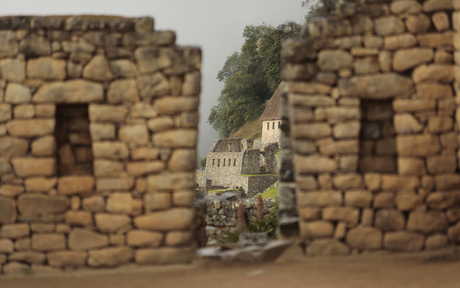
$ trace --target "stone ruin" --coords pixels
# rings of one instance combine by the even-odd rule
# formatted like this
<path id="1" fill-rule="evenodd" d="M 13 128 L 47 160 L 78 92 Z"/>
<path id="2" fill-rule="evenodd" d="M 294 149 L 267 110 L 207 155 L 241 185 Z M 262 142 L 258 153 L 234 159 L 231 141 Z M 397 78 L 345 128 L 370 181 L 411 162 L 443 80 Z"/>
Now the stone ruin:
<path id="1" fill-rule="evenodd" d="M 460 240 L 459 107 L 459 92 L 460 0 L 380 1 L 325 1 L 320 3 L 318 15 L 311 17 L 304 29 L 302 38 L 284 42 L 282 56 L 285 63 L 282 75 L 287 84 L 283 97 L 283 120 L 290 125 L 283 125 L 280 196 L 280 230 L 285 236 L 296 235 L 297 216 L 300 239 L 304 241 L 307 255 L 344 255 L 370 250 L 413 251 L 430 250 L 458 244 Z"/>
<path id="2" fill-rule="evenodd" d="M 154 31 L 153 18 L 87 17 L 0 17 L 0 274 L 30 269 L 34 271 L 81 267 L 117 266 L 131 262 L 143 264 L 185 263 L 192 255 L 192 229 L 199 96 L 200 90 L 201 49 L 193 47 L 179 47 L 175 45 L 176 34 L 171 31 Z"/>

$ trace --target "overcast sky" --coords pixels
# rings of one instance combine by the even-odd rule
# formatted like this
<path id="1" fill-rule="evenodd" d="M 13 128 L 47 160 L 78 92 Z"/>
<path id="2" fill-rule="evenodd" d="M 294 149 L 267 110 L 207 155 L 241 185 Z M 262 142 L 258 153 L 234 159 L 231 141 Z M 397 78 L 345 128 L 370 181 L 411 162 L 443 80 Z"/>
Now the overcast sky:
<path id="1" fill-rule="evenodd" d="M 89 14 L 119 15 L 129 17 L 150 16 L 155 18 L 155 30 L 175 30 L 178 44 L 200 46 L 203 52 L 202 81 L 202 88 L 200 112 L 201 116 L 198 147 L 199 157 L 205 157 L 212 144 L 219 135 L 207 123 L 207 119 L 212 106 L 217 104 L 217 99 L 223 86 L 216 78 L 217 73 L 223 66 L 228 56 L 239 50 L 244 41 L 242 34 L 245 25 L 260 25 L 264 22 L 275 27 L 287 20 L 291 20 L 303 24 L 304 16 L 308 10 L 301 7 L 302 0 L 165 0 L 4 0 L 0 0 L 0 15 L 53 15 L 64 14 L 68 15 Z"/>

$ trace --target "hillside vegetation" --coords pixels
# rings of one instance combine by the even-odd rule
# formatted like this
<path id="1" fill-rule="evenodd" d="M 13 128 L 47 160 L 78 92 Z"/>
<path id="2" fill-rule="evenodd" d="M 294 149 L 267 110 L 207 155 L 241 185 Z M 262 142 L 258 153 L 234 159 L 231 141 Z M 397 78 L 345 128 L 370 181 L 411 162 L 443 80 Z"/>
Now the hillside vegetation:
<path id="1" fill-rule="evenodd" d="M 230 138 L 241 137 L 239 138 L 248 139 L 260 139 L 262 135 L 262 121 L 259 120 L 259 117 L 256 117 L 246 123 L 234 133 L 230 136 Z"/>

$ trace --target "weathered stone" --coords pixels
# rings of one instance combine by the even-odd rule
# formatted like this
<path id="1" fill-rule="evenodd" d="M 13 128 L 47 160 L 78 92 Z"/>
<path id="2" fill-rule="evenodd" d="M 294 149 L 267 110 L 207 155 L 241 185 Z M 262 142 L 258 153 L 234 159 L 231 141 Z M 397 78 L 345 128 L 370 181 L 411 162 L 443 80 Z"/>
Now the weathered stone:
<path id="1" fill-rule="evenodd" d="M 419 123 L 415 117 L 410 114 L 396 114 L 394 117 L 394 124 L 396 133 L 401 134 L 413 134 L 419 132 L 424 128 L 422 124 Z"/>
<path id="2" fill-rule="evenodd" d="M 128 112 L 127 108 L 109 105 L 99 105 L 93 104 L 89 106 L 89 118 L 91 122 L 124 122 Z"/>
<path id="3" fill-rule="evenodd" d="M 165 244 L 168 246 L 177 246 L 182 245 L 189 244 L 192 239 L 192 233 L 190 232 L 176 231 L 172 231 L 174 232 L 168 232 L 166 235 L 165 240 Z"/>
<path id="4" fill-rule="evenodd" d="M 405 176 L 393 175 L 382 175 L 382 189 L 385 190 L 411 189 L 417 188 L 420 186 L 420 182 L 418 177 Z"/>
<path id="5" fill-rule="evenodd" d="M 93 141 L 106 140 L 114 139 L 115 137 L 115 126 L 112 124 L 92 123 L 90 123 L 90 128 L 91 138 Z"/>
<path id="6" fill-rule="evenodd" d="M 32 248 L 39 251 L 45 251 L 62 250 L 66 248 L 66 240 L 64 235 L 62 234 L 33 234 L 32 237 Z"/>
<path id="7" fill-rule="evenodd" d="M 339 170 L 342 172 L 355 172 L 358 170 L 358 166 L 359 160 L 358 156 L 341 156 L 339 162 Z"/>
<path id="8" fill-rule="evenodd" d="M 30 59 L 27 64 L 27 78 L 35 78 L 49 80 L 64 80 L 66 77 L 66 62 L 65 60 L 50 58 L 52 57 L 42 57 L 34 59 Z"/>
<path id="9" fill-rule="evenodd" d="M 127 126 L 123 126 L 123 127 L 119 129 L 119 138 L 123 141 L 129 143 L 141 144 L 145 144 L 149 142 L 149 133 L 147 129 L 146 125 L 129 125 Z"/>
<path id="10" fill-rule="evenodd" d="M 392 66 L 392 53 L 391 53 L 388 51 L 381 51 L 378 56 L 378 57 L 380 68 L 383 72 L 390 72 L 392 69 L 391 64 Z"/>
<path id="11" fill-rule="evenodd" d="M 19 48 L 19 52 L 22 53 L 28 57 L 45 56 L 50 55 L 51 53 L 51 46 L 49 40 L 48 40 L 44 37 L 39 36 L 35 33 L 31 33 L 25 38 L 20 42 Z"/>
<path id="12" fill-rule="evenodd" d="M 133 249 L 126 247 L 109 247 L 111 248 L 100 249 L 102 250 L 90 251 L 88 253 L 88 265 L 94 267 L 105 267 L 103 266 L 111 267 L 116 266 L 130 262 L 133 258 Z"/>
<path id="13" fill-rule="evenodd" d="M 347 120 L 355 120 L 360 119 L 361 115 L 361 110 L 357 107 L 327 107 L 325 110 L 325 117 L 329 123 L 334 124 L 340 122 L 344 122 Z M 315 112 L 320 110 L 316 109 Z"/>
<path id="14" fill-rule="evenodd" d="M 108 197 L 106 210 L 109 212 L 114 213 L 118 213 L 127 214 L 131 213 L 133 203 L 133 199 L 131 194 L 129 193 L 113 193 Z"/>
<path id="15" fill-rule="evenodd" d="M 367 250 L 380 249 L 382 246 L 382 232 L 377 229 L 369 227 L 362 227 L 358 227 L 350 230 L 347 234 L 346 238 L 346 242 L 353 248 L 363 250 Z"/>
<path id="16" fill-rule="evenodd" d="M 318 65 L 322 71 L 336 71 L 343 68 L 352 68 L 353 64 L 353 57 L 348 53 L 343 50 L 322 50 L 318 55 Z"/>
<path id="17" fill-rule="evenodd" d="M 295 94 L 289 94 L 288 101 L 291 106 L 296 107 L 307 107 L 328 106 L 335 105 L 335 102 L 333 98 L 332 98 L 328 95 L 315 95 Z M 304 109 L 300 109 L 296 111 L 300 111 L 305 112 L 310 110 L 308 110 Z"/>
<path id="18" fill-rule="evenodd" d="M 145 207 L 146 212 L 154 211 L 156 210 L 160 210 L 171 207 L 171 197 L 170 193 L 149 193 L 147 194 L 146 194 L 144 199 Z"/>
<path id="19" fill-rule="evenodd" d="M 398 160 L 398 171 L 400 175 L 408 176 L 409 175 L 422 175 L 426 174 L 425 165 L 424 161 L 422 159 L 412 158 L 403 158 L 399 157 Z"/>
<path id="20" fill-rule="evenodd" d="M 1 228 L 0 229 L 0 237 L 5 238 L 9 238 L 16 239 L 25 237 L 29 235 L 29 225 L 27 224 L 3 224 Z"/>
<path id="21" fill-rule="evenodd" d="M 411 15 L 407 18 L 406 23 L 407 28 L 409 32 L 414 33 L 423 33 L 427 31 L 430 27 L 431 25 L 431 21 L 429 17 L 424 14 L 419 14 L 415 15 Z"/>
<path id="22" fill-rule="evenodd" d="M 139 102 L 134 104 L 131 108 L 131 117 L 134 118 L 153 118 L 158 116 L 158 113 L 151 104 L 142 102 Z M 154 120 L 156 119 L 151 119 Z"/>
<path id="23" fill-rule="evenodd" d="M 5 122 L 11 119 L 12 117 L 12 112 L 11 105 L 9 104 L 0 104 L 0 123 L 3 122 Z M 6 134 L 6 131 L 3 133 Z M 1 97 L 0 99 L 1 101 Z M 3 127 L 5 127 L 4 125 Z"/>
<path id="24" fill-rule="evenodd" d="M 9 261 L 16 261 L 23 262 L 31 264 L 42 264 L 45 262 L 46 258 L 45 254 L 29 251 L 25 251 L 27 252 L 16 252 L 9 255 L 8 258 Z"/>
<path id="25" fill-rule="evenodd" d="M 35 108 L 36 117 L 53 117 L 55 116 L 56 106 L 53 104 L 37 104 L 36 103 Z"/>
<path id="26" fill-rule="evenodd" d="M 460 242 L 460 225 L 458 222 L 456 225 L 449 228 L 448 231 L 447 236 L 448 234 L 448 238 L 451 242 L 458 243 Z"/>
<path id="27" fill-rule="evenodd" d="M 316 173 L 331 172 L 335 172 L 337 168 L 337 162 L 331 158 L 319 156 L 305 156 L 295 155 L 294 164 L 298 173 Z"/>
<path id="28" fill-rule="evenodd" d="M 420 251 L 424 244 L 424 236 L 419 234 L 415 233 L 401 231 L 399 232 L 393 232 L 385 233 L 384 240 L 384 247 L 392 250 L 415 251 Z"/>
<path id="29" fill-rule="evenodd" d="M 434 100 L 418 99 L 395 99 L 393 102 L 393 109 L 397 112 L 413 112 L 428 111 L 432 110 L 433 112 L 436 107 L 436 101 Z"/>
<path id="30" fill-rule="evenodd" d="M 443 212 L 430 211 L 426 212 L 414 212 L 409 215 L 409 219 L 407 225 L 407 230 L 412 231 L 419 232 L 425 234 L 430 234 L 438 232 L 445 232 L 448 227 L 448 222 L 446 216 Z"/>
<path id="31" fill-rule="evenodd" d="M 143 47 L 136 49 L 134 55 L 138 64 L 138 68 L 140 73 L 148 73 L 153 72 L 169 67 L 173 65 L 174 51 L 170 48 L 148 47 Z"/>
<path id="32" fill-rule="evenodd" d="M 417 66 L 424 63 L 430 62 L 433 58 L 434 53 L 432 49 L 418 48 L 411 49 L 405 49 L 399 50 L 394 53 L 393 62 L 393 69 L 400 72 L 405 71 L 409 69 Z"/>
<path id="33" fill-rule="evenodd" d="M 356 209 L 345 207 L 327 207 L 329 208 L 324 208 L 322 211 L 322 216 L 323 220 L 332 221 L 338 221 L 346 223 L 349 227 L 352 227 L 357 225 L 359 221 L 359 215 L 360 213 L 358 209 Z"/>
<path id="34" fill-rule="evenodd" d="M 143 264 L 162 264 L 185 263 L 191 260 L 193 256 L 192 251 L 188 248 L 176 248 L 164 247 L 166 248 L 152 249 L 140 249 L 136 250 L 135 255 L 135 259 L 136 263 Z"/>
<path id="35" fill-rule="evenodd" d="M 86 261 L 87 255 L 85 252 L 65 251 L 61 251 L 57 252 L 47 253 L 48 264 L 53 267 L 63 268 L 64 267 L 73 267 L 71 268 L 84 266 Z"/>
<path id="36" fill-rule="evenodd" d="M 25 80 L 26 73 L 25 70 L 25 62 L 17 59 L 13 59 L 7 58 L 8 59 L 4 59 L 0 60 L 0 72 L 2 76 L 2 79 L 9 81 L 21 83 Z"/>
<path id="37" fill-rule="evenodd" d="M 6 126 L 9 134 L 13 136 L 28 137 L 32 137 L 41 136 L 53 133 L 55 125 L 55 119 L 32 119 L 28 120 L 13 120 L 7 123 Z"/>
<path id="38" fill-rule="evenodd" d="M 416 1 L 412 0 L 405 0 L 401 1 L 396 1 L 391 3 L 390 7 L 391 11 L 395 14 L 399 14 L 408 13 L 413 14 L 421 12 L 422 8 L 421 4 Z"/>
<path id="39" fill-rule="evenodd" d="M 102 234 L 96 233 L 92 231 L 83 229 L 75 228 L 70 232 L 68 242 L 69 248 L 72 250 L 85 250 L 97 248 L 104 247 L 108 245 L 108 240 L 107 236 Z"/>
<path id="40" fill-rule="evenodd" d="M 401 212 L 395 210 L 385 209 L 381 209 L 383 210 L 378 210 L 375 217 L 375 226 L 380 229 L 384 231 L 389 231 L 404 230 L 405 225 L 405 221 L 404 216 Z"/>
<path id="41" fill-rule="evenodd" d="M 298 195 L 298 200 L 297 198 L 298 207 L 302 208 L 303 207 L 329 207 L 338 206 L 342 205 L 342 192 L 336 192 L 320 191 L 316 192 L 300 193 Z"/>
<path id="42" fill-rule="evenodd" d="M 145 148 L 139 148 L 132 151 L 131 156 L 133 160 L 153 160 L 158 159 L 159 153 L 159 152 L 157 149 L 153 148 L 149 148 L 143 147 Z"/>
<path id="43" fill-rule="evenodd" d="M 93 156 L 96 158 L 105 158 L 117 160 L 120 159 L 124 159 L 128 158 L 129 154 L 128 148 L 127 147 L 125 143 L 119 142 L 112 142 L 106 141 L 108 142 L 94 142 L 92 146 Z"/>
<path id="44" fill-rule="evenodd" d="M 349 173 L 345 174 L 340 174 L 334 177 L 333 180 L 334 186 L 338 189 L 342 189 L 357 188 L 363 186 L 363 181 L 362 176 L 356 173 Z"/>
<path id="45" fill-rule="evenodd" d="M 437 64 L 452 64 L 453 56 L 452 58 L 452 53 L 444 51 L 438 50 L 435 54 L 435 59 L 434 63 Z"/>
<path id="46" fill-rule="evenodd" d="M 96 189 L 99 190 L 129 190 L 133 188 L 134 184 L 134 179 L 130 177 L 121 177 L 117 178 L 102 178 L 104 179 L 99 178 L 96 183 Z"/>
<path id="47" fill-rule="evenodd" d="M 159 247 L 161 244 L 163 240 L 163 233 L 147 231 L 145 230 L 131 230 L 127 235 L 127 242 L 128 246 L 141 247 Z"/>
<path id="48" fill-rule="evenodd" d="M 197 140 L 197 133 L 195 130 L 177 129 L 172 131 L 167 131 L 156 133 L 153 135 L 152 139 L 155 146 L 159 147 L 178 148 L 182 148 L 195 147 Z"/>
<path id="49" fill-rule="evenodd" d="M 189 229 L 191 226 L 193 218 L 193 211 L 189 209 L 181 208 L 175 208 L 165 211 L 152 213 L 137 217 L 133 220 L 137 228 L 143 229 L 147 229 L 163 231 L 178 230 L 182 230 Z"/>
<path id="50" fill-rule="evenodd" d="M 382 74 L 367 76 L 355 76 L 348 79 L 340 79 L 338 85 L 342 96 L 347 96 L 358 97 L 368 99 L 385 99 L 399 97 L 408 97 L 414 90 L 412 82 L 410 78 L 391 73 L 388 74 Z"/>
<path id="51" fill-rule="evenodd" d="M 428 129 L 432 134 L 437 133 L 449 131 L 453 128 L 453 119 L 450 117 L 440 117 L 436 116 L 434 117 L 430 117 L 428 124 Z"/>
<path id="52" fill-rule="evenodd" d="M 433 174 L 449 173 L 453 173 L 456 169 L 457 167 L 457 163 L 456 159 L 451 156 L 432 156 L 434 157 L 429 157 L 427 160 L 427 167 L 429 172 Z"/>
<path id="53" fill-rule="evenodd" d="M 56 162 L 54 158 L 16 158 L 12 160 L 13 167 L 18 177 L 41 176 L 52 176 L 55 174 L 56 166 Z"/>
<path id="54" fill-rule="evenodd" d="M 5 102 L 15 104 L 26 103 L 30 102 L 31 98 L 31 93 L 28 87 L 21 84 L 15 83 L 11 83 L 7 85 L 7 86 L 5 94 Z"/>
<path id="55" fill-rule="evenodd" d="M 332 256 L 345 255 L 349 254 L 350 248 L 345 245 L 339 241 L 331 239 L 317 239 L 307 246 L 307 255 L 312 256 Z"/>
<path id="56" fill-rule="evenodd" d="M 460 188 L 460 176 L 456 174 L 445 174 L 443 175 L 436 175 L 435 179 L 436 183 L 436 186 L 437 190 L 444 190 L 455 189 Z"/>
<path id="57" fill-rule="evenodd" d="M 77 80 L 70 80 L 63 82 L 54 82 L 44 83 L 35 94 L 32 100 L 39 103 L 43 102 L 60 103 L 83 103 L 103 101 L 104 99 L 104 93 L 102 84 L 101 84 L 79 79 Z"/>
<path id="58" fill-rule="evenodd" d="M 14 198 L 24 192 L 24 187 L 22 186 L 11 185 L 7 184 L 3 184 L 0 188 L 0 196 Z"/>
<path id="59" fill-rule="evenodd" d="M 435 82 L 450 83 L 454 81 L 455 79 L 454 66 L 450 65 L 443 65 L 433 64 L 431 65 L 422 65 L 414 69 L 413 74 L 412 72 L 412 77 L 415 83 L 430 82 Z"/>
<path id="60" fill-rule="evenodd" d="M 6 275 L 23 275 L 25 271 L 29 269 L 29 265 L 21 263 L 15 262 L 11 262 L 9 263 L 4 265 L 3 268 L 3 273 Z"/>
<path id="61" fill-rule="evenodd" d="M 438 249 L 444 247 L 446 247 L 448 244 L 448 238 L 446 235 L 440 234 L 434 234 L 436 235 L 431 235 L 426 238 L 425 245 L 425 249 L 427 250 L 431 250 Z"/>
<path id="62" fill-rule="evenodd" d="M 110 69 L 109 64 L 107 60 L 104 56 L 100 55 L 95 55 L 92 59 L 85 67 L 83 70 L 83 78 L 84 78 L 96 81 L 108 81 L 112 79 L 113 77 L 112 73 Z"/>
<path id="63" fill-rule="evenodd" d="M 345 204 L 348 206 L 365 208 L 366 207 L 370 207 L 370 205 L 372 201 L 372 193 L 365 191 L 351 191 L 349 192 L 345 192 Z"/>
<path id="64" fill-rule="evenodd" d="M 453 1 L 445 0 L 428 0 L 424 2 L 423 6 L 423 10 L 426 12 L 431 12 L 441 10 L 451 10 L 454 8 L 453 5 Z"/>
<path id="65" fill-rule="evenodd" d="M 394 16 L 386 16 L 388 17 L 377 18 L 375 21 L 375 31 L 377 35 L 383 35 L 400 34 L 404 32 L 405 30 L 404 23 L 398 18 Z"/>
<path id="66" fill-rule="evenodd" d="M 158 99 L 154 101 L 154 107 L 158 110 L 161 115 L 175 114 L 186 111 L 194 111 L 198 109 L 199 103 L 199 97 L 193 97 L 187 96 L 189 97 L 163 97 Z"/>
<path id="67" fill-rule="evenodd" d="M 397 136 L 396 140 L 398 155 L 403 156 L 407 156 L 424 157 L 438 153 L 440 150 L 440 146 L 438 138 L 434 135 L 424 134 L 426 135 Z"/>
<path id="68" fill-rule="evenodd" d="M 150 161 L 148 162 L 131 162 L 127 163 L 127 171 L 129 175 L 134 176 L 140 176 L 148 174 L 156 174 L 160 172 L 164 169 L 165 166 L 162 161 Z"/>
<path id="69" fill-rule="evenodd" d="M 422 83 L 417 85 L 417 94 L 422 98 L 429 100 L 444 99 L 453 97 L 453 94 L 452 89 L 450 85 L 434 83 Z"/>
<path id="70" fill-rule="evenodd" d="M 413 47 L 417 44 L 417 40 L 414 35 L 410 34 L 402 34 L 398 35 L 385 37 L 384 43 L 385 45 L 385 49 L 388 50 L 396 50 L 405 48 L 409 48 Z"/>
<path id="71" fill-rule="evenodd" d="M 48 215 L 54 215 L 61 214 L 69 208 L 69 199 L 64 196 L 58 196 L 35 194 L 24 194 L 19 196 L 18 201 L 18 210 L 21 215 L 27 217 L 32 217 Z"/>
<path id="72" fill-rule="evenodd" d="M 56 144 L 55 140 L 53 136 L 44 136 L 32 142 L 31 149 L 32 155 L 37 156 L 53 156 L 56 152 Z"/>
<path id="73" fill-rule="evenodd" d="M 302 239 L 320 238 L 325 237 L 330 237 L 332 236 L 334 231 L 333 226 L 330 222 L 322 221 L 312 221 L 310 222 L 301 222 L 300 225 L 300 235 Z"/>
<path id="74" fill-rule="evenodd" d="M 167 95 L 170 90 L 169 87 L 169 83 L 167 79 L 163 74 L 158 72 L 152 75 L 140 76 L 137 78 L 137 82 L 140 96 L 141 96 L 143 100 L 148 100 L 155 97 L 160 96 Z"/>
<path id="75" fill-rule="evenodd" d="M 96 226 L 101 232 L 108 233 L 118 233 L 127 231 L 131 229 L 131 220 L 129 216 L 123 215 L 119 215 L 103 213 L 99 213 L 95 215 Z"/>
<path id="76" fill-rule="evenodd" d="M 124 170 L 124 166 L 122 163 L 114 161 L 101 159 L 98 159 L 93 161 L 94 176 L 116 176 L 121 174 Z"/>
<path id="77" fill-rule="evenodd" d="M 105 211 L 105 205 L 104 198 L 103 198 L 100 196 L 91 196 L 93 197 L 84 198 L 82 202 L 82 205 L 83 209 L 88 211 L 95 212 L 101 212 Z"/>
<path id="78" fill-rule="evenodd" d="M 359 58 L 355 60 L 353 65 L 355 74 L 373 74 L 379 72 L 380 67 L 379 64 L 378 59 L 374 57 L 366 57 L 364 58 Z"/>
<path id="79" fill-rule="evenodd" d="M 17 55 L 18 51 L 18 44 L 15 31 L 3 30 L 0 34 L 0 57 L 2 58 L 9 57 L 13 57 Z"/>
<path id="80" fill-rule="evenodd" d="M 296 138 L 297 139 L 314 139 L 326 137 L 331 135 L 331 128 L 329 124 L 325 123 L 315 123 L 311 124 L 310 123 L 306 124 L 298 124 L 292 127 L 292 131 L 291 133 L 292 137 Z"/>
<path id="81" fill-rule="evenodd" d="M 6 136 L 7 137 L 0 137 L 0 155 L 7 158 L 19 156 L 23 156 L 27 154 L 28 146 L 29 146 L 26 140 L 17 138 L 10 137 Z"/>
<path id="82" fill-rule="evenodd" d="M 375 36 L 371 35 L 365 35 L 363 39 L 364 45 L 365 47 L 370 48 L 381 48 L 383 45 L 383 41 L 382 37 Z"/>
<path id="83" fill-rule="evenodd" d="M 443 31 L 449 28 L 450 27 L 450 23 L 449 16 L 444 12 L 439 12 L 434 14 L 433 13 L 432 20 L 435 27 L 438 31 Z"/>
<path id="84" fill-rule="evenodd" d="M 110 83 L 107 95 L 107 99 L 108 103 L 114 104 L 127 103 L 131 103 L 135 102 L 139 100 L 137 87 L 135 80 L 131 79 L 125 79 L 121 80 L 117 80 Z"/>
<path id="85" fill-rule="evenodd" d="M 449 46 L 453 45 L 453 41 L 455 34 L 452 30 L 447 32 L 441 33 L 435 33 L 419 34 L 417 37 L 420 47 L 426 47 L 435 48 L 445 46 Z"/>
<path id="86" fill-rule="evenodd" d="M 75 226 L 89 227 L 93 226 L 93 222 L 92 215 L 90 212 L 84 211 L 68 211 L 65 215 L 65 220 L 67 224 Z"/>
<path id="87" fill-rule="evenodd" d="M 18 119 L 20 118 L 29 119 L 27 118 L 32 118 L 35 116 L 35 112 L 34 105 L 30 104 L 25 104 L 21 105 L 17 105 L 14 109 L 13 112 L 14 118 Z"/>
<path id="88" fill-rule="evenodd" d="M 395 206 L 395 194 L 391 193 L 377 193 L 379 194 L 375 195 L 374 200 L 373 207 L 378 208 L 390 208 Z"/>
<path id="89" fill-rule="evenodd" d="M 91 192 L 94 188 L 95 179 L 91 176 L 65 176 L 59 178 L 58 183 L 58 190 L 59 194 L 72 195 L 82 193 Z"/>
<path id="90" fill-rule="evenodd" d="M 110 62 L 111 69 L 113 73 L 113 77 L 116 78 L 128 78 L 137 76 L 137 70 L 135 65 L 133 61 L 126 59 L 118 59 L 120 60 L 115 60 Z"/>

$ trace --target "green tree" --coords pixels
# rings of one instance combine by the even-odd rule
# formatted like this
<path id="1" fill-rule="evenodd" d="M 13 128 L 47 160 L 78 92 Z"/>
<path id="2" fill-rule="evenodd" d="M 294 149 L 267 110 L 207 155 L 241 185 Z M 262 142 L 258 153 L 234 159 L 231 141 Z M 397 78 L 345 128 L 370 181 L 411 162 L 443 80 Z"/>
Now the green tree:
<path id="1" fill-rule="evenodd" d="M 207 159 L 208 158 L 204 157 L 200 159 L 200 166 L 201 168 L 205 168 L 206 167 L 206 163 Z"/>
<path id="2" fill-rule="evenodd" d="M 260 115 L 263 111 L 266 99 L 269 99 L 281 81 L 280 74 L 281 60 L 280 62 L 281 44 L 282 40 L 288 38 L 298 36 L 300 32 L 300 25 L 293 22 L 288 22 L 275 28 L 265 24 L 257 26 L 252 25 L 246 26 L 243 32 L 243 36 L 245 40 L 240 52 L 235 52 L 228 57 L 222 69 L 218 72 L 217 77 L 218 80 L 225 83 L 218 100 L 218 104 L 212 107 L 208 121 L 214 129 L 218 131 L 221 137 L 226 138 L 236 131 L 248 121 Z"/>

